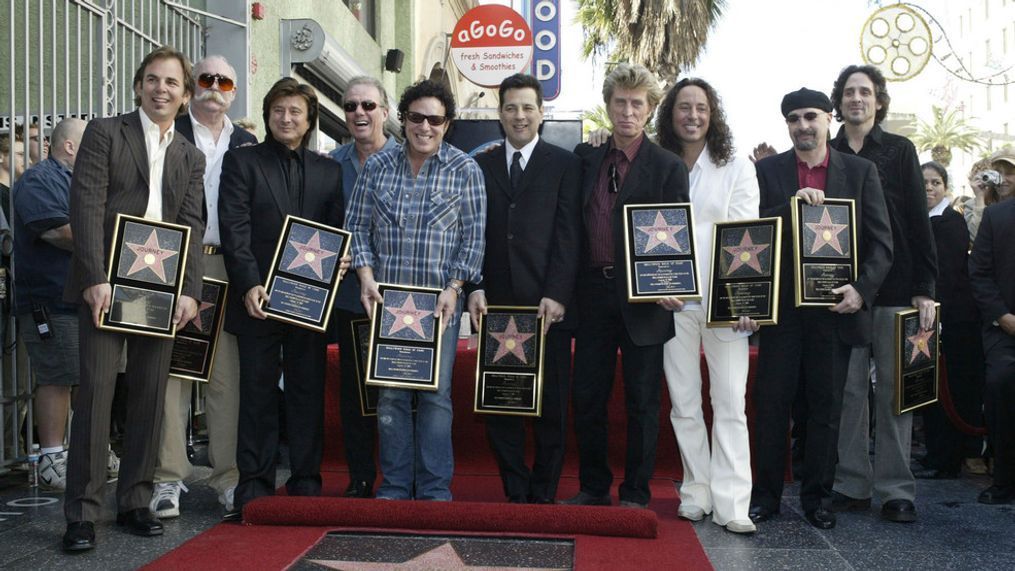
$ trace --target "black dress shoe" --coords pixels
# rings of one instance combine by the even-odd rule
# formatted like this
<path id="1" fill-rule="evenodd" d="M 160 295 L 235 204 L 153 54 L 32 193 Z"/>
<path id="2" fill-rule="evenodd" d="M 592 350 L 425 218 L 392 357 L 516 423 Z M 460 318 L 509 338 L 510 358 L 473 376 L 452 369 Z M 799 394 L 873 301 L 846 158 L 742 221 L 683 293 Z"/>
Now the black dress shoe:
<path id="1" fill-rule="evenodd" d="M 508 503 L 517 504 L 527 504 L 528 502 L 527 497 L 516 496 L 508 497 Z"/>
<path id="2" fill-rule="evenodd" d="M 155 517 L 153 513 L 149 508 L 144 507 L 117 514 L 117 524 L 126 526 L 127 530 L 134 535 L 143 536 L 155 536 L 162 535 L 164 530 L 161 521 Z"/>
<path id="3" fill-rule="evenodd" d="M 372 483 L 367 481 L 351 481 L 343 494 L 344 497 L 351 498 L 370 498 L 372 495 Z"/>
<path id="4" fill-rule="evenodd" d="M 805 512 L 805 518 L 813 527 L 820 529 L 831 529 L 835 527 L 836 523 L 836 515 L 831 511 L 824 508 L 818 508 Z"/>
<path id="5" fill-rule="evenodd" d="M 957 469 L 953 471 L 934 468 L 930 468 L 928 469 L 914 470 L 913 473 L 914 477 L 920 479 L 957 479 L 959 476 L 959 470 Z"/>
<path id="6" fill-rule="evenodd" d="M 563 505 L 582 505 L 605 506 L 611 505 L 612 501 L 609 495 L 597 496 L 587 493 L 583 491 L 579 491 L 575 496 L 558 502 Z"/>
<path id="7" fill-rule="evenodd" d="M 979 503 L 993 505 L 1010 503 L 1015 497 L 1015 487 L 993 485 L 979 493 L 978 500 Z"/>
<path id="8" fill-rule="evenodd" d="M 62 539 L 62 546 L 65 552 L 77 552 L 90 550 L 95 547 L 95 535 L 93 522 L 87 521 L 70 522 Z"/>
<path id="9" fill-rule="evenodd" d="M 222 522 L 227 523 L 237 523 L 242 522 L 242 509 L 235 509 L 225 512 L 222 518 Z"/>
<path id="10" fill-rule="evenodd" d="M 851 497 L 841 493 L 833 491 L 829 502 L 828 509 L 833 512 L 841 512 L 864 511 L 869 509 L 871 504 L 870 498 L 866 498 L 860 499 Z"/>
<path id="11" fill-rule="evenodd" d="M 554 498 L 540 497 L 529 497 L 529 503 L 534 504 L 554 504 L 555 502 Z"/>
<path id="12" fill-rule="evenodd" d="M 916 510 L 912 501 L 904 499 L 894 499 L 886 502 L 882 505 L 881 514 L 882 519 L 893 522 L 904 523 L 908 523 L 915 522 L 917 518 Z"/>
<path id="13" fill-rule="evenodd" d="M 767 521 L 779 514 L 779 510 L 772 510 L 760 505 L 752 505 L 749 510 L 749 517 L 752 522 L 759 523 Z"/>

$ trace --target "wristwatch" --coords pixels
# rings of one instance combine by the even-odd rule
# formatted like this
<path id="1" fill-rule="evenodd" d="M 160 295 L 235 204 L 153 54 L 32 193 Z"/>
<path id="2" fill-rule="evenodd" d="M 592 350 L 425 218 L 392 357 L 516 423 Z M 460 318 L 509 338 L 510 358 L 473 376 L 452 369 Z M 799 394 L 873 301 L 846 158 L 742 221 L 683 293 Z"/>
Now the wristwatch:
<path id="1" fill-rule="evenodd" d="M 449 279 L 445 285 L 445 289 L 449 288 L 456 292 L 457 296 L 460 297 L 463 295 L 463 290 L 462 286 L 458 285 L 454 279 Z"/>

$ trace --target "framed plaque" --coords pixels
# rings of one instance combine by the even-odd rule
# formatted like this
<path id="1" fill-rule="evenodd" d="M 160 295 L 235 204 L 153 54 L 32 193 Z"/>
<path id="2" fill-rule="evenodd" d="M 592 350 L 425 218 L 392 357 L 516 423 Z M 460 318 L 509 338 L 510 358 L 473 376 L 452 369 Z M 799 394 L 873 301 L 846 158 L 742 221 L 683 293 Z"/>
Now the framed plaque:
<path id="1" fill-rule="evenodd" d="M 725 327 L 737 324 L 740 315 L 752 318 L 762 325 L 776 324 L 778 320 L 778 310 L 780 279 L 781 233 L 782 223 L 781 216 L 752 220 L 721 222 L 714 224 L 711 256 L 710 279 L 707 314 L 707 327 Z"/>
<path id="2" fill-rule="evenodd" d="M 289 215 L 284 220 L 283 228 L 265 286 L 270 302 L 261 306 L 268 317 L 322 332 L 326 330 L 332 307 L 340 283 L 339 260 L 349 252 L 351 234 L 347 231 Z"/>
<path id="3" fill-rule="evenodd" d="M 438 390 L 440 359 L 440 345 L 444 334 L 442 318 L 433 316 L 441 289 L 380 283 L 379 290 L 384 302 L 373 304 L 365 385 L 428 390 L 434 391 Z"/>
<path id="4" fill-rule="evenodd" d="M 475 392 L 474 412 L 483 413 L 528 416 L 541 416 L 545 336 L 543 332 L 544 318 L 537 317 L 538 307 L 488 306 L 487 315 L 480 315 Z"/>
<path id="5" fill-rule="evenodd" d="M 223 321 L 228 286 L 227 282 L 206 277 L 202 278 L 202 290 L 197 316 L 176 333 L 170 367 L 170 374 L 195 381 L 206 382 L 210 380 L 213 365 Z"/>
<path id="6" fill-rule="evenodd" d="M 369 357 L 371 319 L 364 318 L 350 321 L 350 326 L 352 330 L 352 339 L 356 349 L 353 355 L 357 380 L 361 414 L 365 416 L 377 416 L 378 387 L 365 385 L 367 364 Z M 344 353 L 341 358 L 347 358 Z"/>
<path id="7" fill-rule="evenodd" d="M 129 333 L 171 338 L 176 334 L 176 328 L 172 320 L 182 288 L 191 228 L 186 226 L 121 214 L 117 214 L 106 277 L 111 287 L 110 310 L 102 315 L 99 328 Z"/>
<path id="8" fill-rule="evenodd" d="M 833 306 L 841 300 L 841 296 L 830 291 L 856 280 L 858 271 L 856 223 L 854 200 L 825 198 L 822 205 L 812 206 L 793 196 L 790 200 L 794 261 L 794 296 L 796 306 Z"/>
<path id="9" fill-rule="evenodd" d="M 938 401 L 938 377 L 940 314 L 940 304 L 935 302 L 935 320 L 931 330 L 923 330 L 920 326 L 919 312 L 916 308 L 903 310 L 895 313 L 895 391 L 894 406 L 896 415 L 902 414 Z"/>
<path id="10" fill-rule="evenodd" d="M 652 302 L 668 297 L 676 297 L 687 300 L 700 300 L 701 296 L 695 252 L 693 229 L 692 208 L 690 203 L 673 203 L 671 204 L 625 205 L 623 221 L 626 259 L 625 276 L 628 282 L 628 302 Z"/>

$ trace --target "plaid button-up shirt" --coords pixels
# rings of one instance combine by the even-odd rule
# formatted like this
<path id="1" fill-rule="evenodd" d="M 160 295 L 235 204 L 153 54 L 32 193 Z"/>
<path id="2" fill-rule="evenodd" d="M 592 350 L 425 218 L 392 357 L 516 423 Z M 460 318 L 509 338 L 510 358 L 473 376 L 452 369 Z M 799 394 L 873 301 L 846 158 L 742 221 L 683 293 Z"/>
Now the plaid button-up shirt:
<path id="1" fill-rule="evenodd" d="M 380 151 L 367 160 L 357 181 L 346 215 L 346 227 L 352 234 L 353 268 L 372 267 L 376 281 L 405 285 L 442 288 L 449 278 L 475 283 L 480 281 L 484 251 L 487 202 L 483 175 L 477 163 L 464 153 L 443 142 L 437 154 L 426 159 L 417 176 L 413 175 L 406 151 L 402 146 Z"/>

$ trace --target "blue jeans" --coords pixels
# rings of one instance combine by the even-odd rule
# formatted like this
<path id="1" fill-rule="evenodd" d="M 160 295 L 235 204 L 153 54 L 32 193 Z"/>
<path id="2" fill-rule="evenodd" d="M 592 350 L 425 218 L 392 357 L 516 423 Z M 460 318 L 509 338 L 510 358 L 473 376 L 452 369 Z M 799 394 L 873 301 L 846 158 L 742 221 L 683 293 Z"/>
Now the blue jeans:
<path id="1" fill-rule="evenodd" d="M 439 387 L 437 391 L 385 388 L 380 388 L 377 406 L 380 466 L 383 473 L 383 480 L 376 498 L 387 499 L 451 500 L 450 486 L 454 465 L 451 434 L 452 418 L 451 388 L 462 306 L 459 302 L 455 315 L 444 332 L 440 349 Z M 414 393 L 418 398 L 415 427 L 413 423 L 412 403 Z"/>

